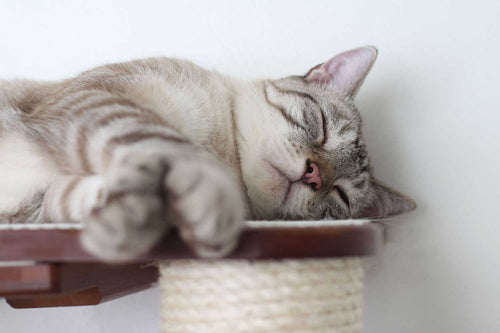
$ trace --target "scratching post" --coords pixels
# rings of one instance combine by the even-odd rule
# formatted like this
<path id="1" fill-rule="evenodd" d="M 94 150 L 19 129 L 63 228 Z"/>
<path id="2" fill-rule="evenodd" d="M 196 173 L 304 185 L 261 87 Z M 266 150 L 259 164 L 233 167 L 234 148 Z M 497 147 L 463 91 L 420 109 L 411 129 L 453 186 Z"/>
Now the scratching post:
<path id="1" fill-rule="evenodd" d="M 257 244 L 260 255 L 250 255 L 248 259 L 231 259 L 211 261 L 197 260 L 181 260 L 165 261 L 159 264 L 160 277 L 162 333 L 330 333 L 334 332 L 351 333 L 362 331 L 362 308 L 363 270 L 361 256 L 367 254 L 374 244 L 367 238 L 363 240 L 357 237 L 336 238 L 335 234 L 348 226 L 362 225 L 367 221 L 343 221 L 281 222 L 248 222 L 242 243 L 260 240 Z M 362 243 L 366 248 L 357 247 Z M 246 252 L 244 247 L 239 252 Z"/>
<path id="2" fill-rule="evenodd" d="M 196 260 L 186 260 L 165 262 L 160 265 L 161 315 L 163 333 L 302 333 L 362 332 L 362 283 L 363 271 L 360 258 L 342 259 L 268 260 L 263 261 L 233 260 L 208 262 Z"/>

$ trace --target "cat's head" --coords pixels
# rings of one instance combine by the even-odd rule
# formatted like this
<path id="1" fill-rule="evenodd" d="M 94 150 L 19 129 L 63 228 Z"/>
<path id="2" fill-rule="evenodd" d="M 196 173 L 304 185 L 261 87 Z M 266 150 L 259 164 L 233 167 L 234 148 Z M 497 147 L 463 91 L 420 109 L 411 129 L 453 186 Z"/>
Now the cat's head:
<path id="1" fill-rule="evenodd" d="M 259 81 L 252 85 L 252 97 L 259 102 L 254 104 L 259 110 L 253 110 L 253 119 L 242 124 L 243 132 L 253 134 L 243 138 L 246 143 L 242 145 L 242 169 L 248 195 L 256 218 L 267 219 L 281 218 L 288 219 L 334 219 L 368 217 L 384 217 L 415 209 L 415 204 L 412 200 L 382 184 L 373 177 L 365 145 L 361 133 L 361 118 L 353 102 L 355 96 L 376 59 L 377 51 L 374 47 L 364 47 L 342 53 L 322 64 L 316 66 L 303 76 L 292 76 L 277 80 Z"/>

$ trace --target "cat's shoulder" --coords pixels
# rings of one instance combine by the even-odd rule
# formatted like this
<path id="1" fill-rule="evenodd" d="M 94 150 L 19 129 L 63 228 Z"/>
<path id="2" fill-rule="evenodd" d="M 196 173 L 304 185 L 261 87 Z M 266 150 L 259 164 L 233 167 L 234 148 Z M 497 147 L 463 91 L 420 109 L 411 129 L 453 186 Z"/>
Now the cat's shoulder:
<path id="1" fill-rule="evenodd" d="M 152 57 L 120 62 L 111 63 L 99 66 L 83 72 L 76 78 L 101 77 L 132 76 L 137 75 L 164 74 L 166 75 L 178 73 L 198 71 L 203 70 L 202 68 L 189 60 L 169 57 Z"/>

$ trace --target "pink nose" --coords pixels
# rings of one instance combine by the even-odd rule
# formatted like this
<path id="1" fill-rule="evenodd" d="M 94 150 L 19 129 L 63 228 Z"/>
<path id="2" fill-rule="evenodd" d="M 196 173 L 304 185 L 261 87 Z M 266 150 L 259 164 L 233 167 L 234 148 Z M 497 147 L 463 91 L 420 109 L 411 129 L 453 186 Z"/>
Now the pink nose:
<path id="1" fill-rule="evenodd" d="M 302 177 L 301 181 L 304 183 L 313 185 L 316 190 L 320 189 L 322 185 L 322 182 L 318 165 L 314 163 L 310 162 L 309 161 L 306 172 Z"/>

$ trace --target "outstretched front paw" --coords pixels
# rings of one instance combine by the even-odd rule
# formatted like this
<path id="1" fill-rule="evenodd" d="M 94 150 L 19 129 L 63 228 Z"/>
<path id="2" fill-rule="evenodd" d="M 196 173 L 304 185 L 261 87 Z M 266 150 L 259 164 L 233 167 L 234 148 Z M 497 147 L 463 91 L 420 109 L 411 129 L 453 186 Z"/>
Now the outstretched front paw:
<path id="1" fill-rule="evenodd" d="M 137 154 L 122 159 L 111 168 L 106 180 L 101 202 L 89 212 L 84 222 L 85 227 L 81 236 L 81 242 L 85 249 L 97 257 L 107 261 L 118 262 L 132 259 L 152 248 L 160 239 L 168 228 L 168 222 L 165 217 L 166 207 L 164 190 L 162 184 L 165 173 L 168 169 L 165 164 L 157 158 Z"/>
<path id="2" fill-rule="evenodd" d="M 236 182 L 233 178 L 230 170 L 215 161 L 190 161 L 174 163 L 166 179 L 167 190 L 172 193 L 170 207 L 182 237 L 197 254 L 203 257 L 219 257 L 227 254 L 235 248 L 243 225 L 244 213 L 244 207 L 242 197 Z"/>
<path id="3" fill-rule="evenodd" d="M 168 226 L 163 217 L 163 203 L 159 197 L 145 193 L 133 192 L 119 192 L 110 194 L 103 205 L 92 210 L 85 222 L 85 227 L 81 236 L 81 241 L 86 250 L 105 261 L 116 262 L 130 260 L 147 251 L 156 243 L 164 233 Z"/>
<path id="4" fill-rule="evenodd" d="M 198 255 L 205 257 L 216 257 L 226 255 L 236 246 L 244 217 L 244 207 L 240 192 L 230 170 L 211 158 L 180 160 L 169 162 L 151 155 L 134 154 L 121 159 L 111 168 L 105 183 L 105 192 L 100 203 L 89 212 L 85 220 L 85 226 L 81 238 L 82 245 L 91 253 L 103 260 L 117 262 L 132 259 L 149 250 L 158 242 L 171 224 L 176 224 L 180 231 L 181 236 Z"/>

